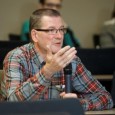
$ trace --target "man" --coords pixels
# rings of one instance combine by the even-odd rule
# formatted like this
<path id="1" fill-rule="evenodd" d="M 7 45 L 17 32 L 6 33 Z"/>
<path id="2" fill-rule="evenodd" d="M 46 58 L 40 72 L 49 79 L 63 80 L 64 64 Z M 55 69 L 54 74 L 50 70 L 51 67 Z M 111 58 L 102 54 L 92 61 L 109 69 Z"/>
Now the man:
<path id="1" fill-rule="evenodd" d="M 47 8 L 52 9 L 59 11 L 60 11 L 62 6 L 62 1 L 64 0 L 38 0 L 39 4 L 40 4 L 40 8 L 43 9 Z M 73 32 L 69 27 L 67 30 L 67 32 L 64 36 L 65 40 L 64 38 L 63 46 L 70 45 L 72 48 L 74 46 L 78 48 L 79 46 L 80 48 L 80 43 L 78 39 L 79 38 L 76 38 Z M 29 20 L 26 20 L 23 25 L 22 27 L 21 38 L 22 41 L 28 41 L 29 39 L 29 35 L 28 37 L 29 33 L 28 35 L 29 31 Z"/>
<path id="2" fill-rule="evenodd" d="M 30 18 L 30 33 L 32 41 L 32 42 L 21 47 L 19 47 L 15 49 L 8 53 L 4 61 L 4 77 L 1 86 L 4 98 L 6 98 L 8 102 L 9 101 L 31 101 L 44 100 L 62 98 L 78 98 L 83 106 L 84 110 L 99 110 L 108 109 L 112 108 L 113 104 L 113 102 L 110 95 L 105 89 L 96 79 L 92 77 L 91 73 L 87 70 L 80 60 L 76 55 L 76 51 L 74 47 L 66 46 L 62 48 L 63 41 L 66 30 L 63 19 L 62 19 L 60 14 L 58 11 L 51 9 L 40 9 L 35 11 L 34 11 Z M 75 90 L 78 93 L 68 93 L 66 94 L 64 90 L 65 81 L 63 69 L 64 68 L 70 63 L 72 64 L 72 75 L 71 79 L 72 85 Z"/>

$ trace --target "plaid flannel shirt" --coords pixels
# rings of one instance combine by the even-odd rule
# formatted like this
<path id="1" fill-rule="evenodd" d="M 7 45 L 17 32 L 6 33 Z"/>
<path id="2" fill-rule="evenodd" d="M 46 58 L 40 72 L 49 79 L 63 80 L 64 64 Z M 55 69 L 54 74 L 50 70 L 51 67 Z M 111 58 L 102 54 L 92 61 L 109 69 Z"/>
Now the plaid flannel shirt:
<path id="1" fill-rule="evenodd" d="M 13 50 L 8 53 L 4 60 L 4 75 L 3 80 L 1 84 L 1 88 L 3 92 L 3 96 L 7 98 L 7 101 L 29 101 L 43 100 L 60 98 L 59 94 L 64 91 L 63 87 L 65 83 L 64 74 L 63 70 L 54 74 L 51 81 L 47 80 L 43 74 L 41 73 L 41 69 L 43 66 L 43 62 L 44 60 L 40 57 L 39 53 L 35 50 L 33 43 L 30 43 L 23 46 L 17 48 Z M 72 64 L 72 75 L 71 80 L 72 78 L 72 85 L 74 89 L 78 96 L 78 98 L 84 109 L 85 110 L 99 110 L 108 109 L 113 107 L 113 102 L 110 95 L 106 90 L 91 74 L 85 67 L 82 63 L 78 56 L 76 59 L 71 62 Z"/>

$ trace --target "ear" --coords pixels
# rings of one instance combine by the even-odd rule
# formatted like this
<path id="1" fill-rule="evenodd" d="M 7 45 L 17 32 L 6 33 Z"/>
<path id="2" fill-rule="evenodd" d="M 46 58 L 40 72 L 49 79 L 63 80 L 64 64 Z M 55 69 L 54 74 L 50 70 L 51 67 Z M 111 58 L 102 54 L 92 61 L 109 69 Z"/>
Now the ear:
<path id="1" fill-rule="evenodd" d="M 31 31 L 31 35 L 32 39 L 34 42 L 38 42 L 38 36 L 36 30 L 32 29 Z"/>

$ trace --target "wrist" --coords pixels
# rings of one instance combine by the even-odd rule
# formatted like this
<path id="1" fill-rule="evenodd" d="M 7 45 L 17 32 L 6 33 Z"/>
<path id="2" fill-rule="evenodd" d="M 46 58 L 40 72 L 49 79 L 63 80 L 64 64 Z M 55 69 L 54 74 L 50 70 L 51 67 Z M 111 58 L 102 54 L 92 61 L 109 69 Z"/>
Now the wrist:
<path id="1" fill-rule="evenodd" d="M 42 73 L 46 78 L 46 79 L 51 80 L 52 75 L 53 77 L 53 72 L 49 72 L 51 71 L 47 68 L 49 67 L 44 66 L 41 71 Z"/>

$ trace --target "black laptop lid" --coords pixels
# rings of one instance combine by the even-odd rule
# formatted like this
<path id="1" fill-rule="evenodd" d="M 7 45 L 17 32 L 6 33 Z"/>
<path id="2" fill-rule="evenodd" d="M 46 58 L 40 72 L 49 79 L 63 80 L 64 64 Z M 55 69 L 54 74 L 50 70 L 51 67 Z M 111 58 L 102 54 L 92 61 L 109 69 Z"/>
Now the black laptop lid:
<path id="1" fill-rule="evenodd" d="M 82 107 L 79 101 L 80 100 L 74 99 L 59 99 L 55 100 L 49 100 L 45 101 L 29 102 L 1 102 L 0 105 L 0 114 L 3 115 L 84 115 L 84 112 Z"/>

